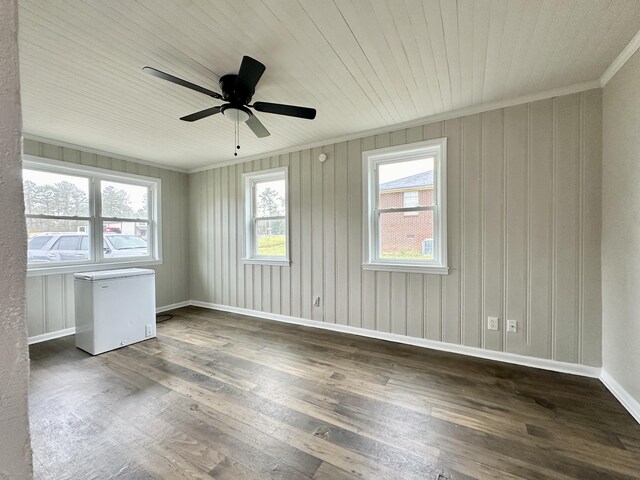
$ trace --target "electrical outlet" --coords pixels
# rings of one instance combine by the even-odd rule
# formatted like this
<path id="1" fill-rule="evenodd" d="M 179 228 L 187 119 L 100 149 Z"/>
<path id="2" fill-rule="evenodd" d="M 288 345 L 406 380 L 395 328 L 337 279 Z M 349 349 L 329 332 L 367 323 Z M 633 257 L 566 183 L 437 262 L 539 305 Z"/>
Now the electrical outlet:
<path id="1" fill-rule="evenodd" d="M 318 307 L 320 306 L 320 298 L 319 296 L 315 296 L 314 298 L 313 296 L 313 306 Z"/>
<path id="2" fill-rule="evenodd" d="M 516 333 L 517 331 L 517 321 L 515 320 L 508 320 L 507 323 L 507 332 L 512 333 Z"/>
<path id="3" fill-rule="evenodd" d="M 495 331 L 499 330 L 499 318 L 497 317 L 488 317 L 487 328 L 488 330 L 492 330 Z"/>
<path id="4" fill-rule="evenodd" d="M 146 326 L 145 324 L 145 337 L 151 337 L 153 333 L 152 325 L 151 324 L 147 324 Z"/>

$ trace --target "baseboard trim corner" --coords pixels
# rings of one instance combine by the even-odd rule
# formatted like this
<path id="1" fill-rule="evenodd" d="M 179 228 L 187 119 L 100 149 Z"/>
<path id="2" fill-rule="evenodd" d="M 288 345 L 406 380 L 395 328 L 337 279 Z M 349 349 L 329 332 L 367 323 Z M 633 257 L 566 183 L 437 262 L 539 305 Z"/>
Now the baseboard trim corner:
<path id="1" fill-rule="evenodd" d="M 42 342 L 59 338 L 75 334 L 76 329 L 74 327 L 60 330 L 53 332 L 46 333 L 34 336 L 28 338 L 28 345 L 30 345 Z"/>
<path id="2" fill-rule="evenodd" d="M 600 380 L 605 386 L 616 398 L 640 425 L 640 402 L 634 398 L 603 368 L 601 373 Z"/>
<path id="3" fill-rule="evenodd" d="M 185 307 L 191 305 L 191 301 L 181 301 L 183 302 L 179 302 L 163 306 L 157 307 L 156 310 L 156 314 L 157 314 L 172 310 L 179 308 Z"/>
<path id="4" fill-rule="evenodd" d="M 334 324 L 248 309 L 192 300 L 190 305 L 209 309 L 234 313 L 288 323 L 384 340 L 426 348 L 491 360 L 552 371 L 594 378 L 600 378 L 601 368 L 526 356 L 504 352 L 494 351 L 454 344 L 365 329 L 338 324 Z"/>

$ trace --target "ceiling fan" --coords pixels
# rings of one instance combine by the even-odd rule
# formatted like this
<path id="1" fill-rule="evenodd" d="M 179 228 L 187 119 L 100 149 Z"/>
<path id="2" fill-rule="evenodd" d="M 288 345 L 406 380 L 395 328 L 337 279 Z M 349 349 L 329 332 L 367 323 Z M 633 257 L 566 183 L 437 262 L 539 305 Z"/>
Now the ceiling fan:
<path id="1" fill-rule="evenodd" d="M 256 86 L 266 68 L 262 63 L 248 56 L 244 56 L 238 74 L 228 74 L 221 77 L 219 83 L 221 94 L 148 66 L 143 67 L 143 72 L 156 77 L 199 92 L 226 103 L 203 110 L 180 118 L 180 120 L 191 122 L 221 113 L 235 123 L 246 123 L 255 135 L 259 138 L 270 136 L 269 132 L 249 108 L 261 112 L 296 117 L 306 119 L 314 119 L 316 115 L 316 110 L 312 108 L 272 103 L 264 102 L 256 102 L 250 104 Z"/>

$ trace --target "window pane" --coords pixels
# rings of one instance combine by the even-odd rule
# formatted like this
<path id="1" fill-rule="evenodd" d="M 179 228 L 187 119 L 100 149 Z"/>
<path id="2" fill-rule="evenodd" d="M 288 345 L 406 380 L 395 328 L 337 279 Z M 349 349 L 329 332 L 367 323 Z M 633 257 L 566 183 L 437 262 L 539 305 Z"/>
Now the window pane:
<path id="1" fill-rule="evenodd" d="M 47 264 L 64 262 L 85 261 L 90 259 L 89 223 L 88 221 L 66 220 L 39 219 L 27 218 L 28 238 L 28 264 Z"/>
<path id="2" fill-rule="evenodd" d="M 416 212 L 411 216 L 407 216 L 400 212 L 381 213 L 379 222 L 380 254 L 380 259 L 398 259 L 412 261 L 428 261 L 434 258 L 434 220 L 433 210 Z"/>
<path id="3" fill-rule="evenodd" d="M 384 163 L 379 165 L 378 170 L 379 192 L 379 208 L 405 208 L 419 206 L 434 206 L 433 157 L 401 162 Z M 408 200 L 411 205 L 405 205 Z"/>
<path id="4" fill-rule="evenodd" d="M 286 216 L 285 179 L 258 182 L 254 183 L 255 191 L 255 199 L 256 217 L 263 217 Z"/>
<path id="5" fill-rule="evenodd" d="M 256 255 L 260 256 L 279 257 L 286 257 L 286 222 L 283 218 L 278 220 L 258 220 L 255 222 L 256 234 Z"/>
<path id="6" fill-rule="evenodd" d="M 101 181 L 102 201 L 102 217 L 109 217 L 126 218 L 137 219 L 148 219 L 148 187 L 123 183 L 119 183 L 106 181 Z"/>
<path id="7" fill-rule="evenodd" d="M 87 178 L 27 169 L 23 169 L 23 179 L 25 206 L 26 214 L 34 214 L 89 217 L 89 182 Z"/>
<path id="8" fill-rule="evenodd" d="M 80 235 L 64 235 L 59 238 L 53 246 L 51 250 L 62 251 L 78 250 L 80 245 Z"/>
<path id="9" fill-rule="evenodd" d="M 103 228 L 104 242 L 104 258 L 119 258 L 126 257 L 147 256 L 149 252 L 147 240 L 148 224 L 145 222 L 111 222 L 105 224 Z"/>

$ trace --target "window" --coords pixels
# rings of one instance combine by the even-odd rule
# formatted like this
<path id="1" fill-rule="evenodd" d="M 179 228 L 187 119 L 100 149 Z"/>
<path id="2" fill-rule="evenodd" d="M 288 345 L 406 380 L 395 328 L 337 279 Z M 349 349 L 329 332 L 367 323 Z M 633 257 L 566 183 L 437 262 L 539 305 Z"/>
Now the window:
<path id="1" fill-rule="evenodd" d="M 132 264 L 140 265 L 160 263 L 160 239 L 159 210 L 160 180 L 152 178 L 25 156 L 23 173 L 24 197 L 28 239 L 28 267 L 30 274 L 47 273 L 60 273 L 103 268 L 107 265 Z"/>
<path id="2" fill-rule="evenodd" d="M 401 271 L 444 274 L 448 273 L 446 235 L 446 138 L 363 152 L 365 211 L 367 227 L 365 231 L 365 255 L 363 268 L 374 270 Z"/>
<path id="3" fill-rule="evenodd" d="M 403 207 L 408 208 L 419 207 L 419 191 L 404 191 L 403 194 Z M 414 216 L 420 213 L 416 211 L 408 210 L 404 212 L 404 216 Z"/>
<path id="4" fill-rule="evenodd" d="M 419 206 L 419 191 L 406 191 L 403 195 L 403 208 L 413 208 Z"/>
<path id="5" fill-rule="evenodd" d="M 287 167 L 244 174 L 245 188 L 246 249 L 244 263 L 272 264 L 289 266 L 288 253 L 288 192 Z"/>

